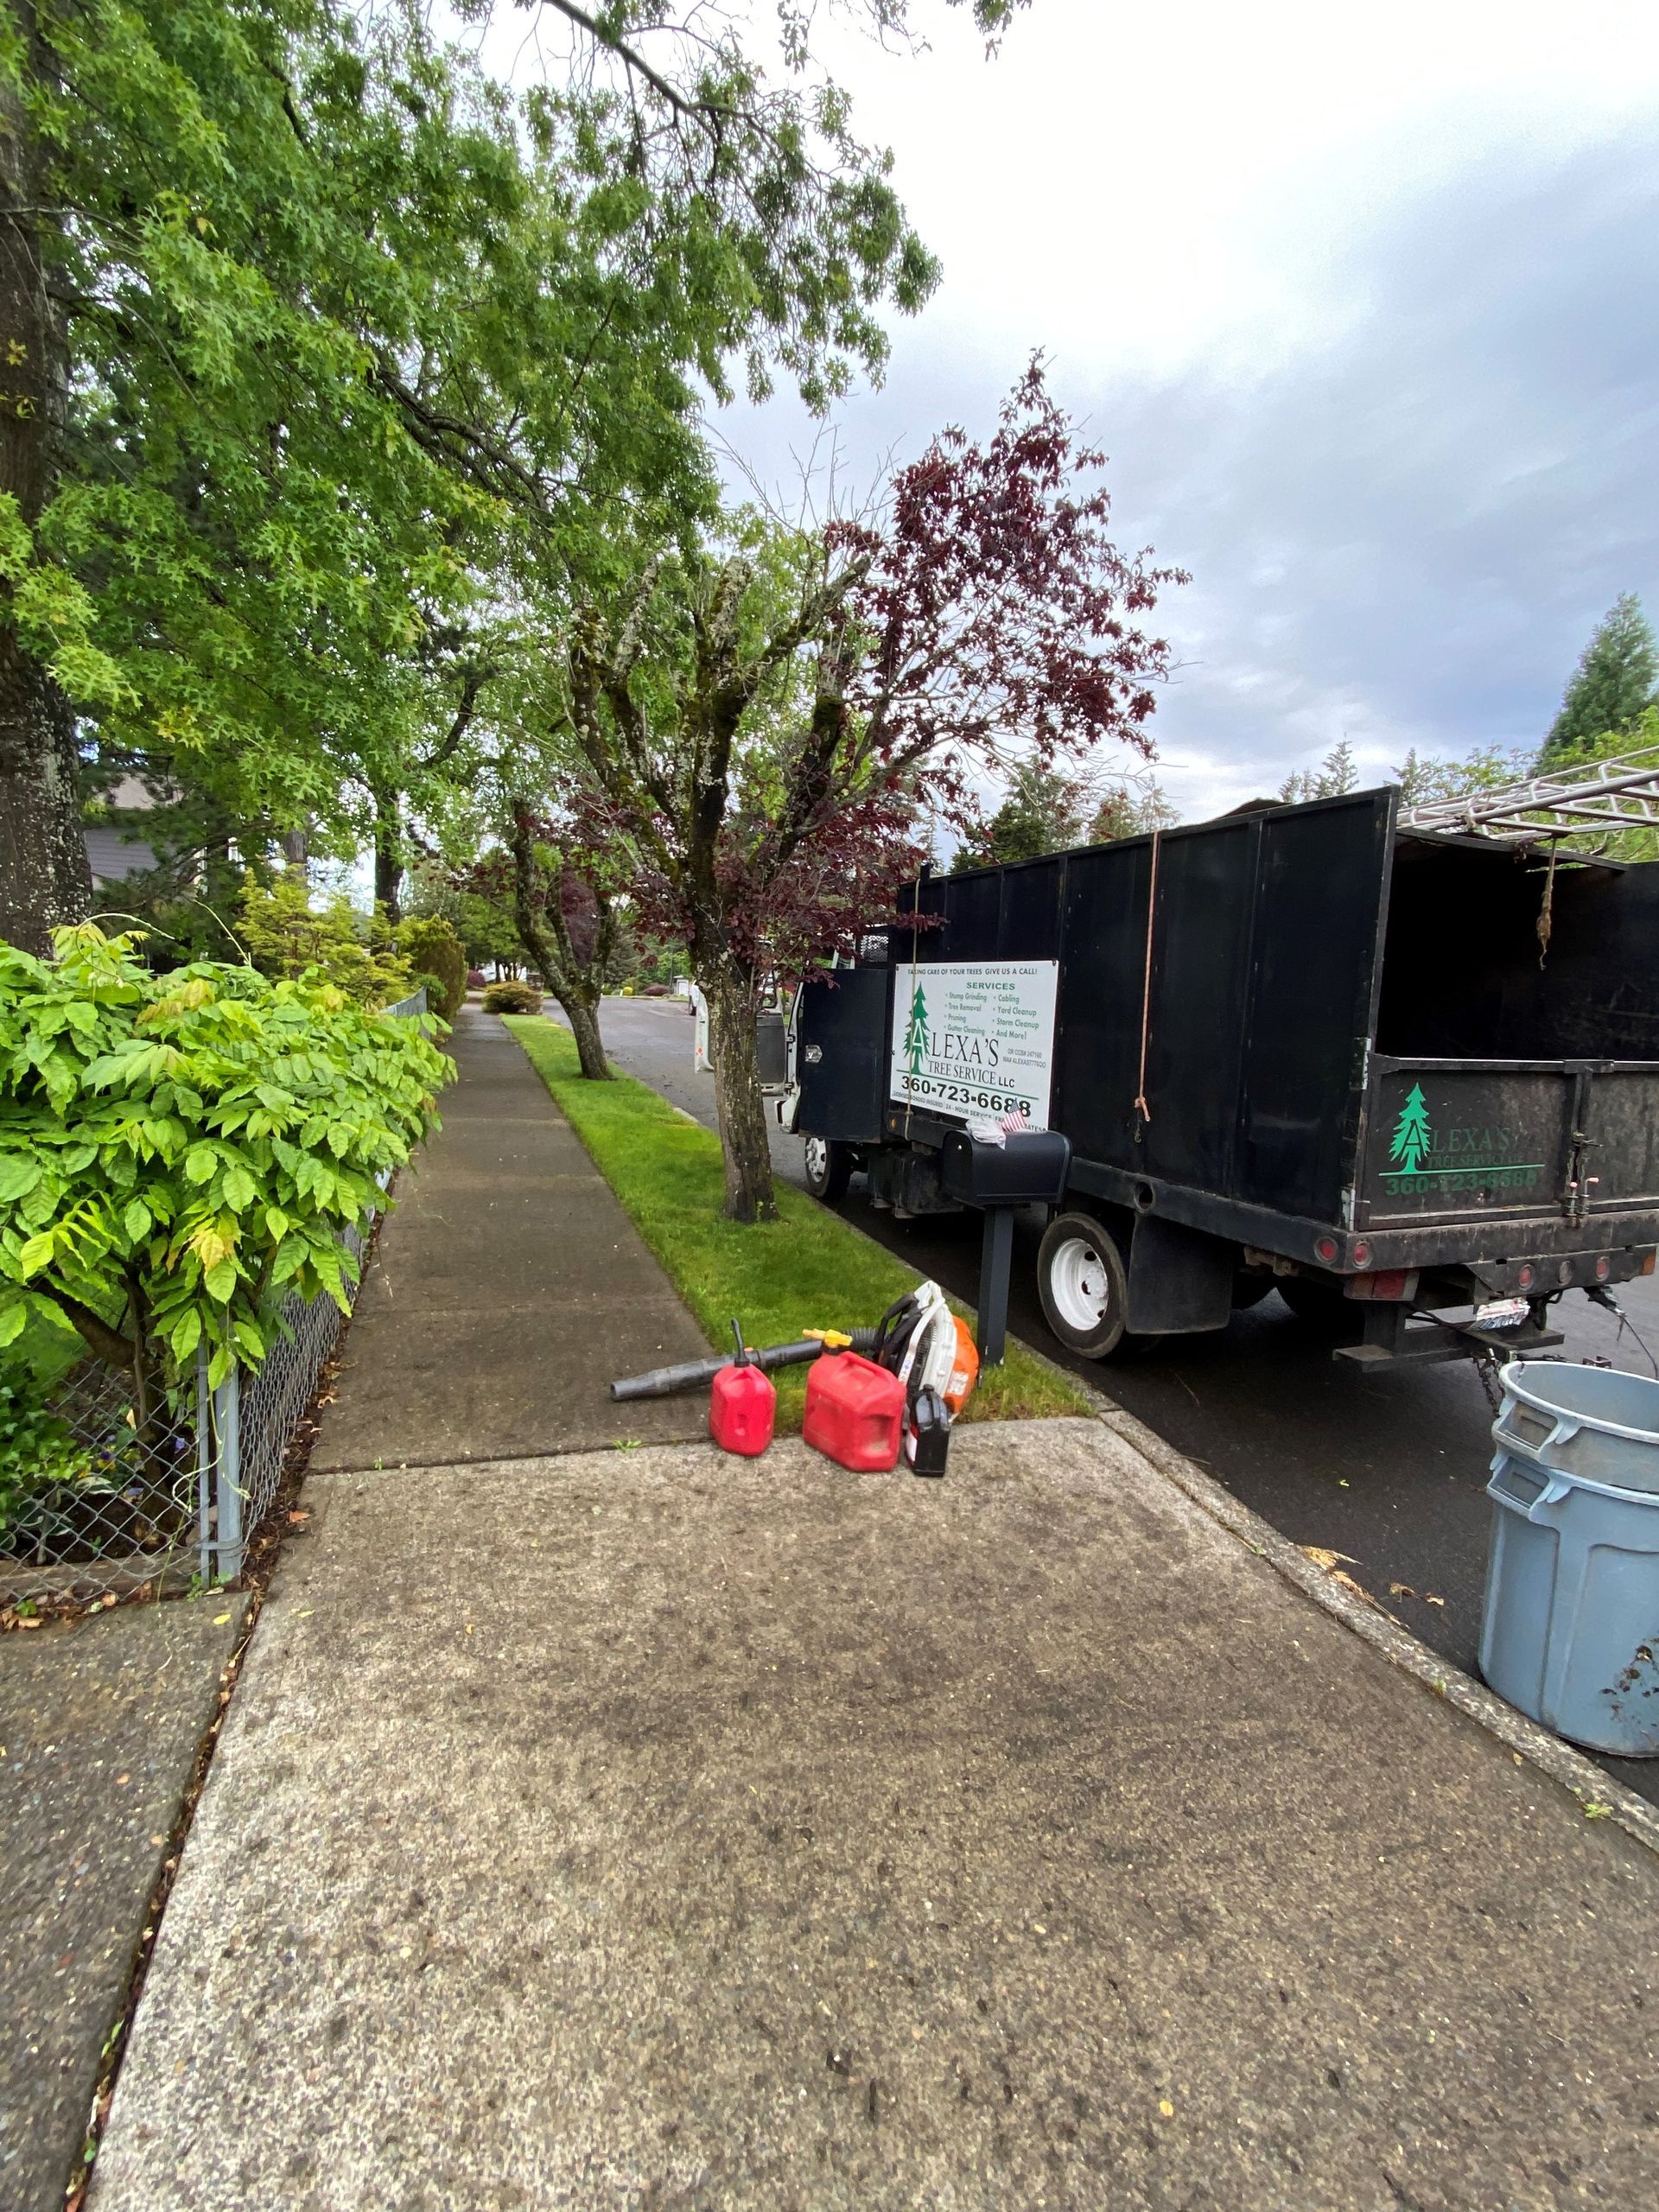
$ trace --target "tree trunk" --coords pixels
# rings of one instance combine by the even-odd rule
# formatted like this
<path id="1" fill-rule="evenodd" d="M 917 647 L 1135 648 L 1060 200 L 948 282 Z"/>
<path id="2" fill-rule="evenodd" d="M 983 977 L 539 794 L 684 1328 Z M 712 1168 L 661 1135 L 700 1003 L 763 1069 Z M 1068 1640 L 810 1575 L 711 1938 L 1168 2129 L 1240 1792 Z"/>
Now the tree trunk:
<path id="1" fill-rule="evenodd" d="M 84 919 L 92 909 L 92 884 L 80 822 L 78 747 L 72 709 L 45 669 L 20 648 L 14 628 L 0 622 L 0 939 L 41 957 L 50 957 L 52 929 Z"/>
<path id="2" fill-rule="evenodd" d="M 44 666 L 24 650 L 14 626 L 0 608 L 0 938 L 36 954 L 50 953 L 52 928 L 84 918 L 92 908 L 92 886 L 79 822 L 79 752 L 73 710 Z M 32 532 L 56 487 L 67 382 L 67 352 L 61 321 L 45 289 L 40 208 L 50 200 L 46 158 L 19 99 L 0 89 L 0 491 L 14 499 L 22 521 Z M 21 11 L 29 48 L 26 66 L 39 72 L 47 61 L 29 9 Z"/>
<path id="3" fill-rule="evenodd" d="M 596 976 L 579 977 L 570 950 L 556 888 L 543 914 L 537 906 L 537 867 L 533 831 L 525 810 L 515 808 L 511 841 L 514 865 L 513 892 L 515 925 L 527 955 L 569 1020 L 577 1047 L 582 1076 L 590 1080 L 610 1080 L 612 1076 L 595 1014 L 601 988 Z"/>
<path id="4" fill-rule="evenodd" d="M 374 902 L 384 908 L 388 922 L 395 925 L 402 918 L 400 897 L 401 885 L 405 870 L 397 793 L 375 792 Z"/>
<path id="5" fill-rule="evenodd" d="M 600 1031 L 595 1007 L 573 993 L 567 997 L 556 990 L 554 994 L 569 1021 L 578 1052 L 582 1074 L 589 1079 L 607 1080 L 612 1077 Z"/>
<path id="6" fill-rule="evenodd" d="M 777 1219 L 768 1135 L 756 1053 L 757 1020 L 753 986 L 747 978 L 724 969 L 697 979 L 707 1000 L 719 1128 L 725 1172 L 725 1216 L 742 1224 Z"/>

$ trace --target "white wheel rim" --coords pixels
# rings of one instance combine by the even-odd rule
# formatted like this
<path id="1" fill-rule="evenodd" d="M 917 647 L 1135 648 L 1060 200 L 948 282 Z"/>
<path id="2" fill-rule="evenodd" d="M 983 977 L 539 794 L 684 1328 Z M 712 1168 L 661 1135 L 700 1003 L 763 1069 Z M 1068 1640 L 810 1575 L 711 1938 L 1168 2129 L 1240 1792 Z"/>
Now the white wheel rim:
<path id="1" fill-rule="evenodd" d="M 1093 1335 L 1107 1319 L 1110 1304 L 1110 1281 L 1106 1264 L 1096 1245 L 1082 1237 L 1071 1237 L 1061 1243 L 1053 1253 L 1049 1269 L 1049 1290 L 1057 1314 L 1065 1325 L 1080 1334 Z"/>
<path id="2" fill-rule="evenodd" d="M 828 1180 L 830 1155 L 828 1141 L 812 1136 L 805 1141 L 805 1162 L 807 1173 L 812 1179 L 823 1182 Z"/>

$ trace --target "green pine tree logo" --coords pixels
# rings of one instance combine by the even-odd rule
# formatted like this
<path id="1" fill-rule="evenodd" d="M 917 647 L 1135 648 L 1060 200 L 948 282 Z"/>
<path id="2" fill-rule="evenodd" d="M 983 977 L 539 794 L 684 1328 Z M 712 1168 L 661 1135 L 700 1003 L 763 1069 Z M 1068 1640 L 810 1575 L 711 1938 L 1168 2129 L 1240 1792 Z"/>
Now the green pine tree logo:
<path id="1" fill-rule="evenodd" d="M 1393 1133 L 1390 1154 L 1390 1163 L 1402 1173 L 1420 1173 L 1421 1162 L 1430 1150 L 1431 1136 L 1428 1113 L 1421 1084 L 1414 1084 L 1402 1110 Z"/>
<path id="2" fill-rule="evenodd" d="M 914 1075 L 921 1074 L 927 1050 L 926 1033 L 927 1007 L 924 991 L 918 982 L 915 989 L 908 1022 L 901 1047 L 908 1060 L 910 1072 Z"/>

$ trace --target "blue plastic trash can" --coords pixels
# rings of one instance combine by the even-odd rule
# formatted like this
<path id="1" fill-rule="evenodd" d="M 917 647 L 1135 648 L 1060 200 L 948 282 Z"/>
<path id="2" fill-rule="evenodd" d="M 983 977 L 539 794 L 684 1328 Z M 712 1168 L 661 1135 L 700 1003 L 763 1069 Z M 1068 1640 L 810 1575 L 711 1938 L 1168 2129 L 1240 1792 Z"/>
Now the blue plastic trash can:
<path id="1" fill-rule="evenodd" d="M 1609 1370 L 1519 1361 L 1504 1369 L 1489 1491 L 1494 1510 L 1480 1654 L 1481 1672 L 1498 1694 L 1551 1729 L 1580 1744 L 1626 1757 L 1659 1757 L 1659 1382 Z"/>

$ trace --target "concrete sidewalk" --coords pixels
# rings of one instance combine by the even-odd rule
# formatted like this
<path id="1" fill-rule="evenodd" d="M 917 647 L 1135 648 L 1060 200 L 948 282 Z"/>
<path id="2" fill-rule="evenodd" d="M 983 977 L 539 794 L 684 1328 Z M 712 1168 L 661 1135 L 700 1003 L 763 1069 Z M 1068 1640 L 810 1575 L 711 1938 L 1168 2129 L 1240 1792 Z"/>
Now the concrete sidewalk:
<path id="1" fill-rule="evenodd" d="M 707 1342 L 519 1048 L 497 1017 L 467 1006 L 458 1017 L 451 1042 L 461 1078 L 441 1100 L 443 1127 L 399 1184 L 397 1205 L 383 1230 L 348 1337 L 337 1402 L 327 1414 L 311 1460 L 312 1470 L 461 1463 L 638 1440 L 690 1438 L 706 1431 L 706 1402 L 694 1397 L 614 1407 L 607 1389 L 611 1377 L 709 1353 Z"/>
<path id="2" fill-rule="evenodd" d="M 1243 2212 L 1642 2206 L 1659 2198 L 1658 1859 L 1399 1671 L 1286 1583 L 1103 1424 L 1077 1421 L 964 1431 L 944 1484 L 846 1474 L 795 1442 L 748 1464 L 702 1445 L 312 1478 L 315 1539 L 282 1560 L 182 1863 L 95 2175 L 93 2212 L 365 2212 L 551 2206 L 1239 2208 Z"/>
<path id="3" fill-rule="evenodd" d="M 124 2015 L 146 1911 L 246 1615 L 247 1599 L 214 1596 L 135 1606 L 0 1637 L 0 2202 L 8 2212 L 58 2212 L 80 2163 L 108 2036 Z"/>

